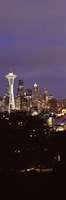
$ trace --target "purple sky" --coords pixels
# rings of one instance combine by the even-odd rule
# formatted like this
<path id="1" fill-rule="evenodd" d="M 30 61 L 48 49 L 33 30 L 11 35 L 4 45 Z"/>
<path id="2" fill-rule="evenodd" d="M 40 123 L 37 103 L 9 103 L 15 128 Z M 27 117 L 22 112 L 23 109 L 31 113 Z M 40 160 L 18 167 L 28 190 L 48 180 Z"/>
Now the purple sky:
<path id="1" fill-rule="evenodd" d="M 15 92 L 17 87 L 18 79 L 23 79 L 25 88 L 30 87 L 32 87 L 34 82 L 38 82 L 40 89 L 42 89 L 46 86 L 49 91 L 49 94 L 52 94 L 57 97 L 66 98 L 66 0 L 54 0 L 56 1 L 50 0 L 0 0 L 0 95 L 5 93 L 6 88 L 8 84 L 6 79 L 4 78 L 7 73 L 9 73 L 9 70 L 11 66 L 13 71 L 13 72 L 18 75 L 18 77 L 15 81 L 15 87 L 14 85 Z"/>

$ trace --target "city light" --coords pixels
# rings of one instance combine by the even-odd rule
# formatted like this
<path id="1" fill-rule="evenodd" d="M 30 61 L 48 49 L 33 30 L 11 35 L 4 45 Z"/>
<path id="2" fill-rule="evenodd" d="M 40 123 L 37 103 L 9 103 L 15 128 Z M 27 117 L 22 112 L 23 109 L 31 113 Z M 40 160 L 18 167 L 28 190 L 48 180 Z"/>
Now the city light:
<path id="1" fill-rule="evenodd" d="M 15 97 L 14 94 L 14 79 L 18 76 L 14 74 L 10 72 L 10 73 L 5 76 L 8 80 L 9 84 L 9 87 L 7 87 L 6 92 L 3 97 L 0 98 L 0 111 L 4 113 L 7 112 L 9 113 L 13 111 L 15 112 L 18 111 L 27 112 L 27 115 L 36 116 L 36 117 L 39 116 L 47 121 L 49 127 L 57 131 L 61 131 L 66 130 L 66 122 L 59 124 L 61 125 L 57 127 L 58 124 L 56 124 L 57 119 L 60 117 L 64 116 L 66 113 L 66 101 L 65 99 L 61 100 L 57 100 L 54 96 L 49 94 L 49 91 L 45 88 L 41 90 L 40 89 L 39 85 L 35 82 L 33 86 L 33 89 L 31 88 L 24 89 L 24 81 L 22 80 L 18 80 L 17 91 Z M 23 122 L 22 121 L 18 121 L 18 125 L 23 126 Z M 9 120 L 9 117 L 10 116 L 6 116 L 6 120 Z M 45 135 L 48 132 L 44 130 Z M 5 116 L 3 113 L 3 118 L 5 118 Z M 11 125 L 11 122 L 9 121 L 9 125 Z M 44 125 L 45 127 L 45 124 Z"/>

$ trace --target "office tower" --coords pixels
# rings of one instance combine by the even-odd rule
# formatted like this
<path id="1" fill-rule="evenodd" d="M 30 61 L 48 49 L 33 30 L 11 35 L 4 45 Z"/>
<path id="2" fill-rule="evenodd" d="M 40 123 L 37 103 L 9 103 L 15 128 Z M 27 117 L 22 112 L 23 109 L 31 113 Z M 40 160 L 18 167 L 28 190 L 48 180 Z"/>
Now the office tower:
<path id="1" fill-rule="evenodd" d="M 37 93 L 39 90 L 39 86 L 35 83 L 33 86 L 33 93 L 36 94 L 37 94 Z"/>
<path id="2" fill-rule="evenodd" d="M 33 98 L 37 100 L 38 100 L 39 94 L 39 86 L 35 83 L 33 86 Z"/>
<path id="3" fill-rule="evenodd" d="M 47 103 L 49 99 L 48 93 L 48 90 L 45 88 L 44 87 L 43 94 L 44 99 L 46 102 Z"/>
<path id="4" fill-rule="evenodd" d="M 18 96 L 24 96 L 24 91 L 23 80 L 19 80 L 18 82 L 17 95 Z"/>
<path id="5" fill-rule="evenodd" d="M 39 94 L 39 88 L 37 84 L 35 83 L 33 86 L 33 104 L 37 105 L 38 98 Z"/>
<path id="6" fill-rule="evenodd" d="M 35 83 L 33 86 L 33 99 L 32 97 L 33 107 L 34 109 L 38 109 L 38 101 L 40 101 L 40 95 L 39 86 Z"/>
<path id="7" fill-rule="evenodd" d="M 23 80 L 18 80 L 17 94 L 16 98 L 15 99 L 15 103 L 17 111 L 18 110 L 22 110 L 23 109 L 24 101 L 25 103 L 24 98 L 24 89 Z"/>
<path id="8" fill-rule="evenodd" d="M 27 90 L 26 88 L 25 96 L 27 103 L 27 109 L 29 112 L 32 108 L 32 89 L 28 88 Z"/>
<path id="9" fill-rule="evenodd" d="M 31 99 L 32 97 L 32 89 L 28 88 L 27 90 L 26 88 L 26 97 L 27 99 Z"/>
<path id="10" fill-rule="evenodd" d="M 55 98 L 54 97 L 53 95 L 49 95 L 49 101 L 50 101 Z"/>
<path id="11" fill-rule="evenodd" d="M 15 106 L 16 110 L 26 110 L 27 102 L 26 98 L 22 96 L 16 96 L 15 101 Z"/>
<path id="12" fill-rule="evenodd" d="M 14 84 L 14 79 L 18 76 L 14 75 L 16 74 L 10 73 L 5 76 L 7 79 L 8 79 L 10 92 L 9 97 L 9 114 L 10 112 L 10 111 L 15 109 L 15 105 L 14 96 L 13 88 Z"/>
<path id="13" fill-rule="evenodd" d="M 57 99 L 53 98 L 55 99 L 53 99 L 49 102 L 50 106 L 50 111 L 54 112 L 57 111 L 58 111 L 58 106 Z"/>

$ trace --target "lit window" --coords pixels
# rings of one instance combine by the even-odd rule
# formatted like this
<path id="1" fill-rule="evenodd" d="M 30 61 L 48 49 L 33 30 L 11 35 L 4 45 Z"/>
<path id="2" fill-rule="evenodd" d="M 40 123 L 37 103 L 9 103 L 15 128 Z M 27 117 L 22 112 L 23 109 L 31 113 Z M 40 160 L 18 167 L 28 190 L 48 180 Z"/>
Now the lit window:
<path id="1" fill-rule="evenodd" d="M 35 132 L 35 129 L 33 129 L 33 132 Z"/>
<path id="2" fill-rule="evenodd" d="M 33 135 L 30 135 L 30 139 L 32 136 Z"/>

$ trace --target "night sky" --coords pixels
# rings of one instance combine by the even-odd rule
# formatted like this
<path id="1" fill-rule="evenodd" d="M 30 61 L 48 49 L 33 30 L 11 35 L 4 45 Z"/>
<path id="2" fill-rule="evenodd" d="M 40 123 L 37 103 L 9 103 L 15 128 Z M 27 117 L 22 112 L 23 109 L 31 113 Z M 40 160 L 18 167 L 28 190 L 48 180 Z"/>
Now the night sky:
<path id="1" fill-rule="evenodd" d="M 42 89 L 45 87 L 49 90 L 49 94 L 53 94 L 55 97 L 62 98 L 66 98 L 66 0 L 0 0 L 0 95 L 4 95 L 8 83 L 5 77 L 5 75 L 9 73 L 9 70 L 12 66 L 12 71 L 19 76 L 15 79 L 15 83 L 14 88 L 16 94 L 18 79 L 23 79 L 24 81 L 24 87 L 26 88 L 30 87 L 31 89 L 35 81 L 39 84 L 39 88 Z"/>

